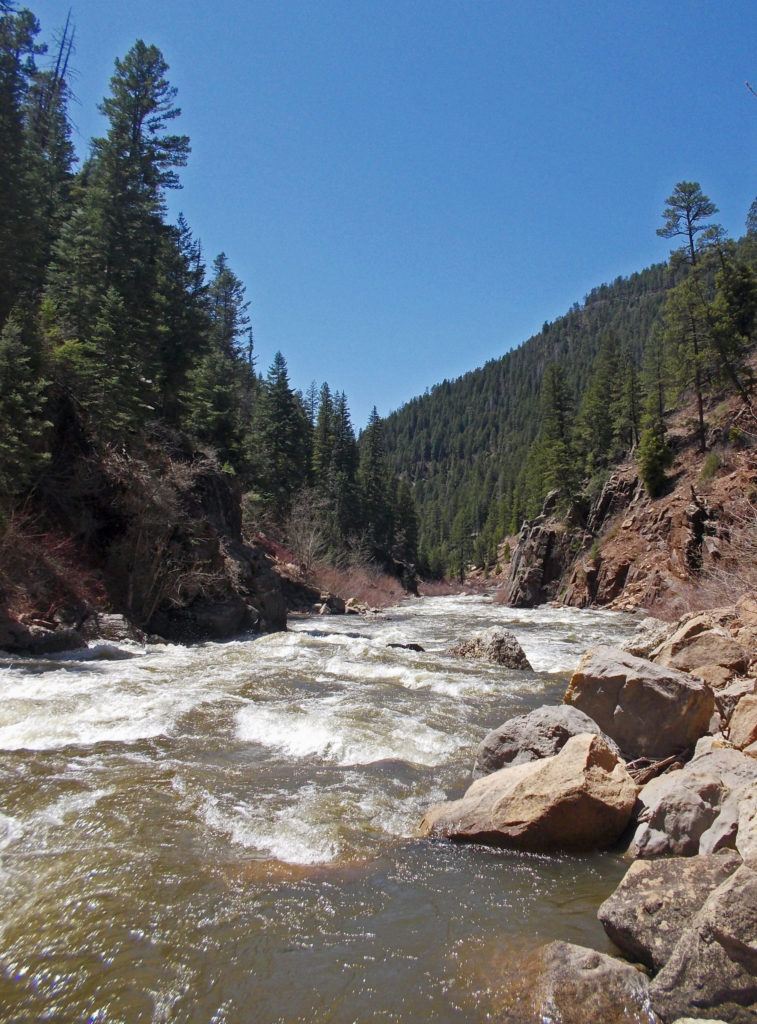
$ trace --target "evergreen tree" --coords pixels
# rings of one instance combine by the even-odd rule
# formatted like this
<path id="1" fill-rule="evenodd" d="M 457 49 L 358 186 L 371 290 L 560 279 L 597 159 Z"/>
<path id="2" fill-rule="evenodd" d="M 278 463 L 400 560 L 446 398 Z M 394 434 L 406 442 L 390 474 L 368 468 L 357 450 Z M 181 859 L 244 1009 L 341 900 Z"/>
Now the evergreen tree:
<path id="1" fill-rule="evenodd" d="M 45 383 L 40 374 L 40 340 L 12 314 L 7 320 L 0 334 L 0 461 L 0 503 L 6 504 L 30 485 L 46 457 L 45 432 L 50 425 L 44 418 Z"/>
<path id="2" fill-rule="evenodd" d="M 659 420 L 652 420 L 642 433 L 638 450 L 640 475 L 650 496 L 655 497 L 659 495 L 666 480 L 665 471 L 673 462 L 673 454 L 666 442 L 664 424 Z"/>
<path id="3" fill-rule="evenodd" d="M 635 364 L 628 351 L 623 354 L 620 372 L 621 376 L 621 387 L 619 395 L 614 427 L 615 437 L 620 451 L 629 451 L 638 445 L 640 438 L 642 396 L 641 381 Z"/>
<path id="4" fill-rule="evenodd" d="M 577 470 L 572 442 L 573 399 L 568 387 L 564 370 L 560 364 L 552 363 L 546 369 L 543 378 L 541 396 L 541 423 L 539 436 L 535 448 L 534 474 L 530 482 L 532 507 L 535 511 L 534 500 L 539 505 L 549 491 L 556 489 L 561 492 L 561 501 L 564 505 L 571 499 L 576 486 Z"/>
<path id="5" fill-rule="evenodd" d="M 397 481 L 393 512 L 394 526 L 394 547 L 393 554 L 396 559 L 407 564 L 413 565 L 417 562 L 418 544 L 418 516 L 411 488 L 406 478 L 402 478 Z"/>
<path id="6" fill-rule="evenodd" d="M 50 273 L 48 293 L 58 311 L 60 331 L 86 345 L 102 324 L 105 307 L 113 308 L 114 292 L 122 305 L 122 320 L 111 340 L 128 339 L 128 363 L 134 368 L 130 380 L 121 382 L 122 393 L 130 387 L 129 410 L 144 409 L 160 405 L 159 385 L 165 373 L 161 361 L 162 300 L 158 281 L 166 235 L 171 234 L 163 222 L 165 190 L 178 187 L 177 169 L 185 164 L 189 146 L 186 137 L 167 133 L 169 124 L 181 113 L 174 103 L 176 91 L 164 78 L 168 67 L 158 49 L 139 40 L 122 61 L 116 61 L 110 96 L 100 105 L 110 124 L 106 137 L 93 140 L 93 161 L 82 170 L 78 209 L 56 245 Z M 119 353 L 108 353 L 110 366 L 123 359 Z M 107 336 L 100 330 L 99 351 Z"/>
<path id="7" fill-rule="evenodd" d="M 617 422 L 620 415 L 623 388 L 620 370 L 620 356 L 618 343 L 614 332 L 605 332 L 593 371 L 583 395 L 575 432 L 577 445 L 583 456 L 585 472 L 590 476 L 598 469 L 607 465 L 616 454 Z"/>
<path id="8" fill-rule="evenodd" d="M 208 289 L 208 303 L 210 319 L 210 342 L 213 347 L 219 348 L 233 355 L 241 351 L 242 339 L 247 337 L 250 320 L 248 313 L 250 302 L 245 300 L 245 286 L 229 266 L 226 254 L 222 252 L 215 259 L 213 264 L 214 274 Z"/>
<path id="9" fill-rule="evenodd" d="M 210 318 L 208 307 L 208 290 L 200 245 L 193 237 L 184 217 L 180 215 L 177 226 L 163 233 L 157 281 L 160 307 L 155 382 L 161 416 L 178 426 L 185 417 L 197 411 L 197 404 L 192 402 L 190 375 L 209 346 Z M 207 381 L 209 371 L 206 366 L 204 376 Z"/>
<path id="10" fill-rule="evenodd" d="M 335 442 L 334 406 L 328 384 L 325 381 L 321 387 L 319 404 L 313 432 L 313 454 L 312 469 L 316 486 L 323 486 L 326 482 Z"/>
<path id="11" fill-rule="evenodd" d="M 390 492 L 390 474 L 381 419 L 374 407 L 359 442 L 359 453 L 360 457 L 358 475 L 362 522 L 372 554 L 379 559 L 385 559 L 392 546 L 393 528 Z"/>
<path id="12" fill-rule="evenodd" d="M 703 394 L 707 372 L 706 334 L 706 302 L 703 297 L 704 284 L 700 264 L 700 256 L 719 234 L 720 230 L 716 225 L 705 223 L 718 209 L 702 191 L 698 182 L 679 182 L 663 210 L 664 226 L 656 231 L 664 238 L 684 237 L 683 245 L 672 253 L 674 261 L 684 261 L 689 267 L 689 275 L 669 294 L 665 314 L 669 341 L 678 351 L 678 364 L 682 373 L 682 382 L 693 386 L 697 404 L 699 446 L 702 453 L 706 449 Z"/>
<path id="13" fill-rule="evenodd" d="M 271 508 L 282 518 L 289 510 L 293 495 L 308 482 L 308 445 L 309 423 L 304 408 L 290 387 L 286 362 L 282 354 L 277 351 L 260 394 L 257 436 L 261 447 L 263 483 L 266 496 Z"/>
<path id="14" fill-rule="evenodd" d="M 41 227 L 35 177 L 38 170 L 25 128 L 24 109 L 28 93 L 36 72 L 34 58 L 45 49 L 35 42 L 40 27 L 30 10 L 14 12 L 10 3 L 0 8 L 0 269 L 0 329 L 12 310 L 34 287 L 39 254 Z"/>
<path id="15" fill-rule="evenodd" d="M 663 212 L 664 226 L 657 229 L 657 234 L 666 238 L 684 237 L 684 242 L 681 248 L 673 252 L 676 257 L 685 261 L 692 267 L 696 265 L 701 248 L 699 236 L 709 234 L 715 225 L 703 222 L 719 211 L 716 206 L 701 190 L 700 183 L 682 181 L 676 185 L 673 192 L 666 201 L 666 206 Z"/>

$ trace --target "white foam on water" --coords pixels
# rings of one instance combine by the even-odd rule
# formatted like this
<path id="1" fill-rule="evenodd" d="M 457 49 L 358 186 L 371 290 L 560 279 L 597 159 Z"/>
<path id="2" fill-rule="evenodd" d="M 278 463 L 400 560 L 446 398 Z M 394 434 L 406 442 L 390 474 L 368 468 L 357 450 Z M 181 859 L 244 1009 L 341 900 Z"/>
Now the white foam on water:
<path id="1" fill-rule="evenodd" d="M 423 723 L 386 708 L 372 708 L 369 716 L 364 708 L 342 695 L 317 698 L 292 706 L 249 705 L 241 709 L 236 715 L 236 734 L 239 741 L 258 743 L 266 747 L 277 749 L 292 757 L 300 758 L 317 757 L 323 761 L 342 765 L 367 764 L 382 760 L 395 759 L 426 765 L 442 763 L 461 746 L 456 737 L 444 734 Z"/>
<path id="2" fill-rule="evenodd" d="M 303 864 L 325 863 L 334 860 L 341 852 L 337 831 L 337 821 L 324 815 L 322 805 L 324 791 L 314 785 L 307 785 L 283 805 L 275 808 L 273 794 L 253 802 L 236 802 L 227 806 L 210 793 L 203 793 L 198 806 L 198 816 L 210 829 L 228 836 L 231 843 L 259 852 L 286 863 Z"/>
<path id="3" fill-rule="evenodd" d="M 23 833 L 23 823 L 17 818 L 0 812 L 0 851 L 4 850 L 18 839 Z"/>

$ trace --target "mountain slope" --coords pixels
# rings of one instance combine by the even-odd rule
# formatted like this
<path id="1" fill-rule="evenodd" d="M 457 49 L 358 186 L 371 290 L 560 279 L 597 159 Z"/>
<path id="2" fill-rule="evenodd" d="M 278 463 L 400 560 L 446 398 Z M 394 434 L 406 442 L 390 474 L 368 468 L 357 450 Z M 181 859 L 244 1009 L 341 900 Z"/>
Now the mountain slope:
<path id="1" fill-rule="evenodd" d="M 523 473 L 527 455 L 539 429 L 541 384 L 547 365 L 559 362 L 576 408 L 587 384 L 603 339 L 612 333 L 620 349 L 637 370 L 641 365 L 645 342 L 660 315 L 667 291 L 675 282 L 663 263 L 631 275 L 593 289 L 580 306 L 576 303 L 566 315 L 544 326 L 542 331 L 505 355 L 451 382 L 446 380 L 388 417 L 384 424 L 387 450 L 396 472 L 410 478 L 421 522 L 421 559 L 432 572 L 457 561 L 492 562 L 497 542 L 519 526 L 524 515 L 533 513 L 524 488 Z"/>

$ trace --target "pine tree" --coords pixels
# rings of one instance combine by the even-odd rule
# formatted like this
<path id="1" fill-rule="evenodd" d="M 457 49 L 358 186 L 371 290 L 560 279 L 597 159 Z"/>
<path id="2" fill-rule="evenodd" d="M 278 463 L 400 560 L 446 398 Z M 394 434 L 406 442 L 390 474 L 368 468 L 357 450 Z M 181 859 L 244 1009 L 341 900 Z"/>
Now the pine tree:
<path id="1" fill-rule="evenodd" d="M 30 485 L 46 458 L 45 433 L 50 424 L 44 418 L 46 383 L 40 374 L 41 360 L 39 338 L 11 314 L 0 334 L 0 503 L 6 504 Z"/>
<path id="2" fill-rule="evenodd" d="M 309 466 L 308 436 L 310 427 L 304 408 L 290 387 L 286 362 L 282 354 L 277 352 L 272 363 L 262 389 L 259 404 L 257 436 L 261 447 L 263 485 L 269 504 L 277 515 L 284 517 L 289 510 L 293 495 L 307 483 Z"/>
<path id="3" fill-rule="evenodd" d="M 108 353 L 108 365 L 115 366 L 119 361 L 134 368 L 129 380 L 120 381 L 120 393 L 132 392 L 125 407 L 143 411 L 160 406 L 164 372 L 162 306 L 159 277 L 166 238 L 172 234 L 163 222 L 165 190 L 178 187 L 177 168 L 185 164 L 189 146 L 185 136 L 168 134 L 168 126 L 181 113 L 174 103 L 176 91 L 164 78 L 168 68 L 159 50 L 139 40 L 122 61 L 116 60 L 110 95 L 100 105 L 110 124 L 106 137 L 93 140 L 93 157 L 80 174 L 78 208 L 56 244 L 49 276 L 48 294 L 58 312 L 58 328 L 62 335 L 85 346 L 80 353 L 84 358 L 95 331 L 100 330 L 99 341 L 91 351 L 100 351 L 109 335 L 116 345 L 128 339 L 128 358 L 116 352 Z M 108 334 L 101 331 L 105 307 L 113 308 L 114 292 L 122 305 L 122 319 L 117 332 Z M 106 431 L 115 425 L 102 424 Z"/>
<path id="4" fill-rule="evenodd" d="M 326 483 L 335 441 L 334 405 L 328 383 L 324 382 L 320 390 L 320 396 L 317 415 L 314 425 L 313 434 L 313 453 L 312 466 L 313 476 L 316 486 L 323 487 Z"/>
<path id="5" fill-rule="evenodd" d="M 8 3 L 0 9 L 0 268 L 0 329 L 13 308 L 33 290 L 37 279 L 36 268 L 39 262 L 42 227 L 35 179 L 38 169 L 25 127 L 24 110 L 28 93 L 36 73 L 34 58 L 45 49 L 36 43 L 39 26 L 32 13 L 26 9 L 16 13 Z"/>
<path id="6" fill-rule="evenodd" d="M 362 522 L 372 554 L 383 561 L 391 549 L 393 533 L 392 508 L 390 497 L 390 475 L 381 419 L 374 407 L 359 442 L 360 460 L 358 474 Z"/>
<path id="7" fill-rule="evenodd" d="M 160 308 L 155 382 L 161 416 L 178 426 L 187 414 L 191 415 L 192 401 L 189 376 L 209 347 L 210 317 L 208 306 L 208 290 L 200 245 L 193 237 L 184 217 L 180 215 L 177 225 L 162 236 L 157 283 Z"/>
<path id="8" fill-rule="evenodd" d="M 536 499 L 539 504 L 548 492 L 555 489 L 561 491 L 561 502 L 564 506 L 569 502 L 577 485 L 577 471 L 575 455 L 572 444 L 573 401 L 562 366 L 552 362 L 546 369 L 543 377 L 541 395 L 541 421 L 539 437 L 536 443 L 532 477 L 529 488 L 532 501 Z"/>
<path id="9" fill-rule="evenodd" d="M 706 338 L 707 334 L 705 288 L 699 259 L 721 231 L 717 226 L 703 222 L 717 212 L 717 207 L 702 192 L 698 182 L 680 182 L 668 200 L 663 215 L 666 223 L 656 232 L 665 238 L 684 237 L 684 245 L 673 253 L 674 261 L 688 263 L 689 271 L 686 277 L 668 296 L 665 312 L 669 343 L 678 350 L 678 363 L 682 373 L 682 383 L 693 385 L 697 405 L 699 448 L 703 453 L 706 447 L 703 394 L 707 372 Z"/>
<path id="10" fill-rule="evenodd" d="M 620 354 L 616 336 L 612 331 L 604 333 L 593 371 L 583 395 L 575 432 L 576 445 L 582 452 L 586 471 L 590 477 L 596 470 L 607 466 L 616 453 L 616 426 L 620 411 L 623 389 L 620 367 Z"/>
<path id="11" fill-rule="evenodd" d="M 250 321 L 248 313 L 250 302 L 245 299 L 245 286 L 229 266 L 226 254 L 222 252 L 215 259 L 213 265 L 214 275 L 208 287 L 208 304 L 210 320 L 210 342 L 212 346 L 222 349 L 232 355 L 242 351 L 243 344 L 242 339 L 247 338 Z"/>

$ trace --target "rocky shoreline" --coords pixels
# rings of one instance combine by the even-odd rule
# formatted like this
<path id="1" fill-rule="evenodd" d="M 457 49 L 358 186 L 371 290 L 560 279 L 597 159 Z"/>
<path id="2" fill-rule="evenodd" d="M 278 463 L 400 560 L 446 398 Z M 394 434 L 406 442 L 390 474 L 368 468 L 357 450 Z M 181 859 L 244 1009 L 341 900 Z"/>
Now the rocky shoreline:
<path id="1" fill-rule="evenodd" d="M 478 842 L 537 852 L 622 849 L 631 864 L 617 889 L 598 909 L 598 917 L 618 951 L 617 957 L 562 942 L 549 943 L 503 980 L 503 1001 L 496 1020 L 520 1022 L 541 1021 L 670 1024 L 688 1019 L 747 1024 L 757 1019 L 757 661 L 754 655 L 757 632 L 757 598 L 748 595 L 733 606 L 685 617 L 673 624 L 647 619 L 623 648 L 596 647 L 587 652 L 572 677 L 561 706 L 544 707 L 504 723 L 480 743 L 473 770 L 474 781 L 461 799 L 432 806 L 421 821 L 419 835 L 458 842 Z"/>

